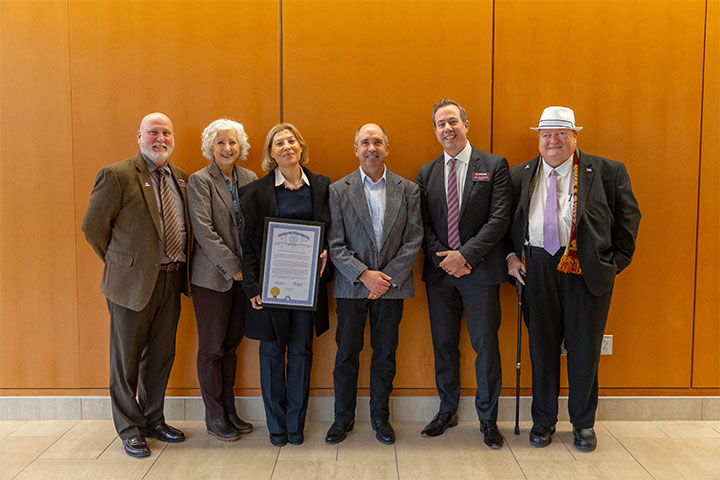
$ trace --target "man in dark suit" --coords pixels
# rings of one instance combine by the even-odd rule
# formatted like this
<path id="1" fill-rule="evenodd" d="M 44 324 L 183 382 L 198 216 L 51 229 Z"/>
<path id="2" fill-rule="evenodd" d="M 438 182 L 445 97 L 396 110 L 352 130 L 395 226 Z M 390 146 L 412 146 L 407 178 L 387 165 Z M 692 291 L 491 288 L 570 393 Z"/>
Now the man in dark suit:
<path id="1" fill-rule="evenodd" d="M 105 264 L 101 288 L 106 297 L 110 314 L 110 391 L 114 423 L 127 454 L 136 457 L 150 456 L 146 435 L 166 442 L 180 442 L 184 440 L 183 432 L 166 424 L 163 412 L 165 392 L 175 353 L 175 338 L 180 309 L 180 292 L 187 292 L 186 262 L 189 254 L 188 246 L 190 238 L 186 190 L 187 174 L 167 161 L 174 148 L 173 124 L 168 117 L 160 113 L 151 113 L 143 118 L 137 136 L 140 152 L 133 157 L 101 169 L 97 176 L 82 226 L 86 239 Z"/>
<path id="2" fill-rule="evenodd" d="M 582 153 L 577 147 L 577 134 L 582 128 L 575 125 L 574 112 L 569 108 L 552 106 L 544 110 L 537 128 L 540 156 L 511 170 L 514 199 L 514 212 L 506 242 L 508 274 L 525 285 L 523 311 L 528 329 L 533 381 L 532 426 L 529 436 L 531 445 L 539 447 L 549 446 L 557 422 L 561 345 L 564 339 L 566 349 L 569 386 L 568 410 L 573 429 L 575 447 L 583 452 L 596 449 L 596 436 L 593 429 L 598 398 L 598 367 L 601 347 L 615 276 L 631 263 L 641 215 L 625 167 L 622 163 Z"/>
<path id="3" fill-rule="evenodd" d="M 475 405 L 485 442 L 490 448 L 500 448 L 504 440 L 497 426 L 497 408 L 501 387 L 501 367 L 497 334 L 500 323 L 499 284 L 506 280 L 502 239 L 508 227 L 512 200 L 507 159 L 474 149 L 467 140 L 468 122 L 465 110 L 455 102 L 445 99 L 433 106 L 433 123 L 436 136 L 445 153 L 420 168 L 417 179 L 421 192 L 421 202 L 424 227 L 423 249 L 425 253 L 423 276 L 426 286 L 435 361 L 436 384 L 440 399 L 439 412 L 422 431 L 422 436 L 437 436 L 457 423 L 457 410 L 460 394 L 460 354 L 458 348 L 461 318 L 464 309 L 471 343 L 477 355 L 475 363 L 477 386 Z"/>
<path id="4" fill-rule="evenodd" d="M 420 193 L 417 185 L 389 171 L 384 164 L 389 148 L 386 132 L 378 125 L 370 123 L 359 128 L 355 134 L 354 150 L 361 167 L 330 186 L 331 221 L 328 237 L 330 258 L 336 268 L 334 295 L 337 300 L 338 325 L 336 335 L 337 351 L 333 375 L 335 394 L 335 420 L 326 435 L 326 443 L 340 443 L 354 426 L 359 362 L 359 356 L 363 346 L 365 324 L 369 314 L 373 354 L 370 370 L 370 403 L 371 423 L 378 440 L 385 444 L 395 443 L 395 433 L 389 421 L 389 399 L 396 370 L 395 355 L 398 344 L 398 329 L 403 309 L 403 299 L 414 297 L 414 282 L 412 272 L 422 241 L 423 232 L 420 208 Z"/>

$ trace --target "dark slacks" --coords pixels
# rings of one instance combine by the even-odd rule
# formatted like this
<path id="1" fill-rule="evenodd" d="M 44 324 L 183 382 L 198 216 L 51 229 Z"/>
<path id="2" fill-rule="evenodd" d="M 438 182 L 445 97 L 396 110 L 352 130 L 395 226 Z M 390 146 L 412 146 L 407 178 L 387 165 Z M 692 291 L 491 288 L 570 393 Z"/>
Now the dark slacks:
<path id="1" fill-rule="evenodd" d="M 464 309 L 470 341 L 476 354 L 475 366 L 477 387 L 475 405 L 479 420 L 496 420 L 498 401 L 502 382 L 498 335 L 501 317 L 499 298 L 499 285 L 484 286 L 471 282 L 466 276 L 458 279 L 449 276 L 440 283 L 426 285 L 435 363 L 436 385 L 441 402 L 439 412 L 455 412 L 458 407 L 460 392 L 460 360 L 459 343 L 461 320 Z"/>
<path id="2" fill-rule="evenodd" d="M 180 296 L 182 289 L 184 269 L 173 272 L 160 271 L 150 301 L 142 311 L 134 311 L 107 300 L 110 316 L 110 393 L 114 424 L 118 435 L 123 439 L 139 433 L 144 433 L 146 429 L 165 421 L 163 412 L 165 391 L 174 359 L 176 334 L 180 310 Z"/>
<path id="3" fill-rule="evenodd" d="M 567 364 L 569 387 L 568 406 L 570 419 L 575 428 L 588 428 L 594 425 L 598 399 L 598 367 L 603 336 L 612 292 L 599 296 L 592 295 L 581 276 L 558 272 L 556 268 L 562 255 L 562 249 L 553 257 L 541 248 L 529 247 L 527 258 L 527 273 L 524 303 L 524 315 L 529 334 L 529 342 L 532 367 L 532 389 L 533 393 L 532 416 L 534 424 L 551 428 L 557 422 L 561 347 L 564 338 L 567 354 Z"/>
<path id="4" fill-rule="evenodd" d="M 290 328 L 287 344 L 282 344 L 278 341 L 261 341 L 259 349 L 261 382 L 261 388 L 269 433 L 274 434 L 303 432 L 308 404 L 310 377 L 312 362 L 313 320 L 311 312 L 293 310 L 290 314 Z"/>
<path id="5" fill-rule="evenodd" d="M 356 404 L 359 363 L 359 356 L 364 344 L 364 330 L 368 314 L 370 318 L 371 344 L 373 352 L 370 369 L 370 409 L 371 419 L 380 419 L 385 421 L 389 420 L 389 398 L 392 391 L 396 369 L 395 354 L 398 344 L 398 327 L 402 317 L 403 299 L 382 299 L 374 300 L 337 298 L 338 324 L 336 334 L 337 350 L 333 374 L 335 399 L 335 420 L 347 423 L 354 420 Z"/>
<path id="6" fill-rule="evenodd" d="M 248 301 L 243 291 L 241 282 L 235 281 L 229 291 L 223 292 L 192 285 L 193 303 L 197 321 L 198 333 L 197 372 L 207 418 L 223 418 L 230 414 L 236 414 L 234 393 L 237 359 L 236 350 L 244 336 L 245 312 Z"/>

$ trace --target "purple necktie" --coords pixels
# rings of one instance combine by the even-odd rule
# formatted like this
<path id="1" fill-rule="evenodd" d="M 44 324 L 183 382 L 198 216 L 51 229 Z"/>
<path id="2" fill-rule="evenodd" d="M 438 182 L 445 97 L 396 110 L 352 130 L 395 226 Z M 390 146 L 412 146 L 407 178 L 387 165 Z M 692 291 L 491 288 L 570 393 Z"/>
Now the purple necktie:
<path id="1" fill-rule="evenodd" d="M 554 255 L 559 250 L 560 246 L 558 227 L 557 196 L 557 189 L 556 172 L 554 169 L 549 172 L 549 183 L 544 212 L 543 233 L 543 242 L 544 248 L 549 254 Z"/>
<path id="2" fill-rule="evenodd" d="M 450 167 L 448 175 L 447 197 L 448 215 L 448 245 L 453 249 L 457 250 L 460 246 L 460 241 L 458 224 L 459 210 L 459 203 L 457 187 L 457 182 L 455 166 L 456 159 L 450 159 L 448 163 Z"/>

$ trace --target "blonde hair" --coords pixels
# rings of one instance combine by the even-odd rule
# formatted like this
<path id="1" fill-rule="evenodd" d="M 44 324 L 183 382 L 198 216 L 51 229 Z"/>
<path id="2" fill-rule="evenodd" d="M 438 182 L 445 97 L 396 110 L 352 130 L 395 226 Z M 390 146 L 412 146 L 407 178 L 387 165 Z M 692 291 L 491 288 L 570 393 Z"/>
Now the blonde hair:
<path id="1" fill-rule="evenodd" d="M 309 160 L 307 144 L 297 128 L 290 123 L 285 122 L 276 125 L 271 128 L 266 137 L 263 153 L 262 164 L 262 168 L 265 172 L 269 172 L 273 170 L 277 167 L 277 162 L 271 157 L 270 153 L 272 146 L 272 142 L 276 134 L 286 130 L 291 132 L 295 137 L 302 149 L 299 162 L 300 165 L 305 165 Z"/>

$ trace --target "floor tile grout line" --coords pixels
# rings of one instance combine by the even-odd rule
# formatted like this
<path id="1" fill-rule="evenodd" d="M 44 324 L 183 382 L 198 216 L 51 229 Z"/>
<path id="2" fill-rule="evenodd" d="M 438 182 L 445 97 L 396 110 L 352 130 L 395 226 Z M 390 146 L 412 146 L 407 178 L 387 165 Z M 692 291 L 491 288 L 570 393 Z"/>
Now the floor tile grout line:
<path id="1" fill-rule="evenodd" d="M 105 447 L 95 458 L 95 460 L 98 460 L 102 454 L 106 452 L 110 446 L 114 443 L 116 438 L 120 438 L 119 437 L 118 435 L 115 435 L 112 439 Z"/>
<path id="2" fill-rule="evenodd" d="M 276 469 L 278 463 L 280 452 L 282 447 L 278 448 L 277 447 L 277 452 L 274 464 L 273 465 L 272 471 L 271 471 L 269 480 L 272 480 L 272 478 Z"/>
<path id="3" fill-rule="evenodd" d="M 397 444 L 393 443 L 393 445 L 395 456 L 396 472 L 397 480 L 400 480 L 399 465 L 399 461 L 397 448 Z"/>
<path id="4" fill-rule="evenodd" d="M 528 478 L 517 457 L 516 456 L 514 451 L 511 446 L 509 442 L 505 442 L 513 457 L 522 475 L 525 480 Z"/>
<path id="5" fill-rule="evenodd" d="M 164 452 L 167 447 L 168 444 L 165 444 L 165 445 L 157 456 L 153 461 L 141 478 L 141 480 L 144 480 L 150 472 L 155 465 L 155 464 Z"/>
<path id="6" fill-rule="evenodd" d="M 14 476 L 12 478 L 16 478 L 20 475 L 42 455 L 47 451 L 54 445 L 70 430 L 79 422 L 76 422 L 75 425 L 56 438 L 56 440 L 54 441 L 39 453 L 29 462 Z"/>
<path id="7" fill-rule="evenodd" d="M 604 424 L 603 426 L 605 429 L 622 447 L 641 467 L 653 480 L 655 480 L 655 476 L 647 470 L 644 464 L 637 459 L 627 448 L 618 437 L 616 437 Z M 661 432 L 664 433 L 666 432 Z"/>

